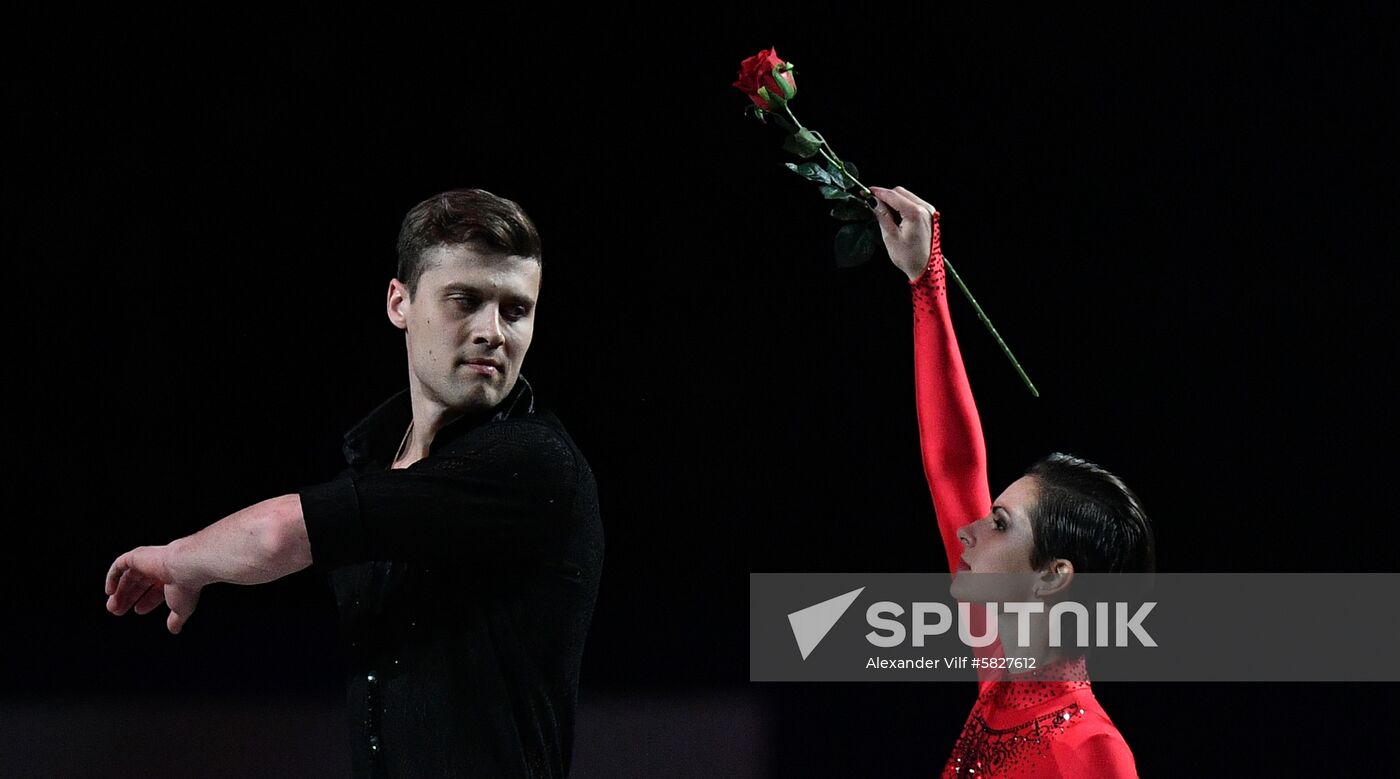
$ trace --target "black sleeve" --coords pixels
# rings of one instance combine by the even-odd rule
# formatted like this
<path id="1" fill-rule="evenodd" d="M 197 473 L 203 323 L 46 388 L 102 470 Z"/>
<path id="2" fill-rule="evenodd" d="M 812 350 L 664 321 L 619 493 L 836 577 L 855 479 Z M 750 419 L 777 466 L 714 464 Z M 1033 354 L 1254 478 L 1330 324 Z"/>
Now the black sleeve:
<path id="1" fill-rule="evenodd" d="M 576 453 L 561 433 L 543 422 L 512 419 L 472 433 L 467 443 L 447 448 L 404 469 L 355 473 L 348 470 L 332 481 L 299 491 L 315 569 L 325 570 L 356 562 L 375 560 L 447 560 L 487 564 L 560 554 L 567 538 L 579 473 Z"/>

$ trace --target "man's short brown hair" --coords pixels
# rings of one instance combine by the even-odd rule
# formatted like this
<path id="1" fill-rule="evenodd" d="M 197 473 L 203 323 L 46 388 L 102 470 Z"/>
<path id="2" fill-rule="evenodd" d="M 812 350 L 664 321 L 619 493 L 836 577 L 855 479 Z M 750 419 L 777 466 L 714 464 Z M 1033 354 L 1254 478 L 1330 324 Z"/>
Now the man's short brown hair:
<path id="1" fill-rule="evenodd" d="M 412 208 L 404 218 L 397 241 L 398 277 L 413 295 L 425 269 L 424 254 L 433 247 L 469 245 L 479 250 L 531 258 L 542 263 L 541 241 L 536 226 L 517 203 L 480 189 L 456 189 L 434 195 Z"/>

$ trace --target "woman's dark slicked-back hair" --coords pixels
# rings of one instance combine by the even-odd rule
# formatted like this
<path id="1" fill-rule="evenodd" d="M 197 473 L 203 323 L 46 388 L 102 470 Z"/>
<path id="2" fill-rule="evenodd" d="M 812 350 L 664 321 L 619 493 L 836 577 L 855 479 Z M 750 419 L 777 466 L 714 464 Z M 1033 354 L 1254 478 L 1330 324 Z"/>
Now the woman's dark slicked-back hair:
<path id="1" fill-rule="evenodd" d="M 1118 477 L 1095 464 L 1067 454 L 1053 453 L 1033 464 L 1025 473 L 1037 479 L 1039 494 L 1031 516 L 1034 539 L 1032 566 L 1038 569 L 1053 559 L 1063 558 L 1073 563 L 1077 573 L 1146 573 L 1155 571 L 1155 540 L 1150 522 L 1137 497 Z"/>
<path id="2" fill-rule="evenodd" d="M 425 267 L 424 254 L 433 247 L 469 245 L 479 250 L 530 258 L 542 263 L 541 241 L 535 224 L 517 203 L 480 189 L 455 189 L 435 195 L 414 206 L 404 218 L 397 242 L 398 266 L 397 278 L 408 287 L 410 295 L 415 294 Z"/>

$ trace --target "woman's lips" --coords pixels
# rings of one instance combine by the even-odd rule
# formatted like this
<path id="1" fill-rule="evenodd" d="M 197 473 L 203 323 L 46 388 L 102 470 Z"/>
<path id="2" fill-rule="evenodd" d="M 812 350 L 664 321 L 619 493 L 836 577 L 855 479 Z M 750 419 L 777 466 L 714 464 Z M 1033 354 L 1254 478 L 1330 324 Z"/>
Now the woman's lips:
<path id="1" fill-rule="evenodd" d="M 957 570 L 960 571 L 970 571 L 971 569 L 970 565 L 967 564 L 965 560 L 960 559 Z"/>

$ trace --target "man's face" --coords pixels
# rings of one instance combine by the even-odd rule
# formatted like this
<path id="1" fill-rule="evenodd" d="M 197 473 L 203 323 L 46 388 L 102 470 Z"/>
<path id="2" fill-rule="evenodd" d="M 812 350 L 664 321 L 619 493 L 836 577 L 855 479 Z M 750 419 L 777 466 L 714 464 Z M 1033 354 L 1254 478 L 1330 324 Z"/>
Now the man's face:
<path id="1" fill-rule="evenodd" d="M 398 279 L 390 283 L 388 316 L 398 328 L 405 330 L 411 383 L 422 397 L 461 414 L 494 408 L 514 387 L 533 334 L 534 317 L 541 279 L 541 263 L 532 259 L 483 251 L 467 245 L 433 247 L 424 254 L 425 269 L 412 296 Z"/>

